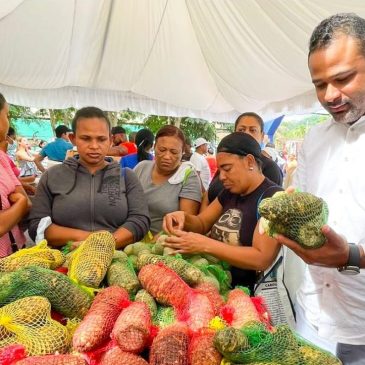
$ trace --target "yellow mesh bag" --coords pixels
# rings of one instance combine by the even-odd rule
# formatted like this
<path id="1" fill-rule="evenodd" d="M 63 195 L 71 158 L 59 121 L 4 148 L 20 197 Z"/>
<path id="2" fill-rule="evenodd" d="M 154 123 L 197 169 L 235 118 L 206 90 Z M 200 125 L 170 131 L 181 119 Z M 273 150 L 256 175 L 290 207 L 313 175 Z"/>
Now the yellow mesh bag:
<path id="1" fill-rule="evenodd" d="M 98 288 L 105 275 L 112 261 L 115 248 L 115 240 L 112 234 L 106 231 L 100 231 L 92 234 L 80 245 L 72 256 L 72 259 L 69 266 L 68 276 L 74 281 L 79 284 L 87 287 Z"/>
<path id="2" fill-rule="evenodd" d="M 47 245 L 47 241 L 43 239 L 40 243 L 33 247 L 20 250 L 7 257 L 0 259 L 0 272 L 11 272 L 23 267 L 34 266 L 38 266 L 46 268 L 53 269 L 57 268 L 63 264 L 65 260 L 65 258 L 61 251 L 54 249 L 49 248 Z"/>
<path id="3" fill-rule="evenodd" d="M 52 320 L 50 314 L 51 310 L 51 306 L 49 302 L 46 298 L 34 296 L 20 299 L 12 303 L 0 308 L 0 348 L 15 344 L 21 344 L 26 348 L 27 356 L 52 354 L 56 352 L 61 353 L 67 352 L 70 346 L 71 338 L 69 333 L 66 327 L 62 326 L 59 322 Z"/>

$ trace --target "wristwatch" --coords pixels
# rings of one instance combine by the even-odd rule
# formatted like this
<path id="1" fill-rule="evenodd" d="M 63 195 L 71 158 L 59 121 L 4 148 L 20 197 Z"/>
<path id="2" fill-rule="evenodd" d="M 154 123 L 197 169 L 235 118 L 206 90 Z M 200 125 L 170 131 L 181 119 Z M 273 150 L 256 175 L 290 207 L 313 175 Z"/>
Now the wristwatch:
<path id="1" fill-rule="evenodd" d="M 353 243 L 349 243 L 349 257 L 347 262 L 345 266 L 339 267 L 338 270 L 341 273 L 345 275 L 356 275 L 360 273 L 360 249 L 357 245 Z"/>

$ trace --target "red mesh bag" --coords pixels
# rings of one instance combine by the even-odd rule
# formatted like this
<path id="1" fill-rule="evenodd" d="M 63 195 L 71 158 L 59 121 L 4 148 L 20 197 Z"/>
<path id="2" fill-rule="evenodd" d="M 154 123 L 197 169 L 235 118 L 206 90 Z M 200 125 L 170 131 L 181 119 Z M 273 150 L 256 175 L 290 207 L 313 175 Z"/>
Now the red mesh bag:
<path id="1" fill-rule="evenodd" d="M 122 351 L 119 347 L 115 346 L 103 354 L 103 355 L 98 363 L 98 365 L 148 365 L 148 362 L 141 357 L 135 354 Z"/>
<path id="2" fill-rule="evenodd" d="M 45 356 L 35 356 L 26 358 L 17 362 L 16 361 L 16 365 L 85 365 L 87 364 L 85 360 L 80 357 L 72 355 L 47 355 Z"/>
<path id="3" fill-rule="evenodd" d="M 223 299 L 218 290 L 213 284 L 206 282 L 207 283 L 202 283 L 195 287 L 196 291 L 197 291 L 206 295 L 210 300 L 213 306 L 215 315 L 219 315 L 220 311 L 220 310 L 224 305 L 225 304 Z"/>
<path id="4" fill-rule="evenodd" d="M 118 345 L 123 351 L 137 353 L 141 352 L 144 349 L 149 338 L 151 326 L 151 317 L 150 312 L 146 304 L 142 302 L 132 302 L 127 308 L 122 311 L 117 320 L 112 331 L 111 337 L 116 341 Z"/>
<path id="5" fill-rule="evenodd" d="M 208 328 L 211 320 L 215 315 L 213 306 L 208 297 L 204 294 L 197 292 L 193 292 L 189 297 L 189 301 L 187 306 L 184 312 L 184 317 L 181 319 L 185 319 L 191 331 L 197 331 L 203 328 Z"/>
<path id="6" fill-rule="evenodd" d="M 127 291 L 121 287 L 113 286 L 101 291 L 96 297 L 92 305 L 87 314 L 76 330 L 73 337 L 73 348 L 80 352 L 90 351 L 100 346 L 109 338 L 115 323 L 123 308 L 129 305 L 129 297 Z"/>
<path id="7" fill-rule="evenodd" d="M 0 350 L 0 365 L 12 365 L 16 361 L 22 359 L 26 357 L 26 351 L 24 346 L 20 345 L 10 345 Z"/>
<path id="8" fill-rule="evenodd" d="M 191 293 L 192 289 L 173 271 L 162 264 L 151 264 L 143 267 L 139 272 L 138 277 L 142 285 L 156 300 L 162 304 L 173 306 L 176 308 L 181 308 L 185 307 L 189 293 Z"/>
<path id="9" fill-rule="evenodd" d="M 239 329 L 243 327 L 246 323 L 254 321 L 255 322 L 260 322 L 260 317 L 255 306 L 251 300 L 250 296 L 241 288 L 237 288 L 229 292 L 227 303 L 221 310 L 221 315 L 224 320 L 233 327 Z"/>
<path id="10" fill-rule="evenodd" d="M 222 358 L 222 356 L 215 347 L 213 342 L 215 334 L 215 331 L 210 330 L 206 330 L 194 335 L 191 340 L 189 347 L 189 365 L 220 365 Z"/>
<path id="11" fill-rule="evenodd" d="M 150 365 L 188 365 L 188 350 L 189 340 L 188 329 L 186 325 L 179 323 L 178 324 L 174 324 L 161 330 L 153 342 L 150 352 Z"/>

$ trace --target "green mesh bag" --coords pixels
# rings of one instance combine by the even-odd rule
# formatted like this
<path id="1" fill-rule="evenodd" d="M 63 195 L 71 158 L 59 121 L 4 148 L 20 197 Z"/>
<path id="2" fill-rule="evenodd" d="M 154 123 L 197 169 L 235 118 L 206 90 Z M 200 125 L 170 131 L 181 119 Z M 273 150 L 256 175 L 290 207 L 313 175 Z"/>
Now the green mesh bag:
<path id="1" fill-rule="evenodd" d="M 51 305 L 47 299 L 39 296 L 34 296 L 20 299 L 14 302 L 0 308 L 0 348 L 15 344 L 20 344 L 24 346 L 28 356 L 52 354 L 56 352 L 60 353 L 64 353 L 68 351 L 71 343 L 71 337 L 66 327 L 62 326 L 59 322 L 52 320 L 50 315 L 51 309 Z"/>
<path id="2" fill-rule="evenodd" d="M 153 323 L 160 328 L 163 328 L 168 326 L 175 322 L 176 318 L 176 316 L 174 308 L 169 306 L 159 306 L 157 310 L 156 316 L 154 318 Z"/>
<path id="3" fill-rule="evenodd" d="M 276 233 L 281 234 L 297 242 L 305 248 L 316 248 L 321 246 L 325 243 L 325 238 L 321 231 L 321 227 L 327 223 L 328 213 L 328 207 L 325 201 L 309 193 L 299 192 L 294 192 L 290 194 L 283 192 L 278 192 L 270 198 L 263 199 L 259 205 L 258 209 L 259 213 L 264 219 L 263 225 L 267 234 L 271 236 Z"/>
<path id="4" fill-rule="evenodd" d="M 91 304 L 93 296 L 72 281 L 66 276 L 58 272 L 34 266 L 20 269 L 14 272 L 3 274 L 0 278 L 0 307 L 15 301 L 21 298 L 32 296 L 42 296 L 47 298 L 50 302 L 54 310 L 69 318 L 83 318 Z"/>
<path id="5" fill-rule="evenodd" d="M 132 265 L 128 257 L 124 252 L 120 251 L 115 251 L 112 262 L 107 271 L 106 277 L 108 286 L 113 286 L 115 285 L 124 288 L 130 294 L 135 294 L 140 287 L 139 281 Z"/>
<path id="6" fill-rule="evenodd" d="M 138 291 L 135 297 L 135 301 L 138 302 L 143 302 L 146 304 L 150 311 L 152 319 L 153 318 L 155 318 L 157 314 L 157 306 L 156 302 L 152 296 L 144 289 L 142 289 Z"/>
<path id="7" fill-rule="evenodd" d="M 298 365 L 340 365 L 341 363 L 338 359 L 329 353 L 297 338 L 293 331 L 287 326 L 279 326 L 271 333 L 267 331 L 265 335 L 262 331 L 259 342 L 257 335 L 252 330 L 250 334 L 244 332 L 244 328 L 241 330 L 248 339 L 248 348 L 236 351 L 222 351 L 217 348 L 226 359 L 237 364 L 275 364 Z"/>
<path id="8" fill-rule="evenodd" d="M 151 264 L 163 263 L 164 264 L 179 275 L 187 284 L 193 286 L 202 281 L 203 273 L 197 268 L 183 259 L 170 256 L 161 256 L 150 254 L 145 253 L 138 256 L 137 265 L 138 269 L 140 269 L 144 266 Z"/>

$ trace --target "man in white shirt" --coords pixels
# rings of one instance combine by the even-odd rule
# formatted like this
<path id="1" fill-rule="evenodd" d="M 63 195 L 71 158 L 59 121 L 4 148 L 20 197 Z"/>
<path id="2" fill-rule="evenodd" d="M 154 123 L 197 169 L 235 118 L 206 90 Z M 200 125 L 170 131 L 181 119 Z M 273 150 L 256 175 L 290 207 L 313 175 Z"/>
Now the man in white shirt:
<path id="1" fill-rule="evenodd" d="M 195 152 L 191 155 L 190 161 L 195 167 L 199 175 L 203 185 L 204 189 L 207 190 L 209 186 L 210 180 L 210 170 L 209 165 L 205 157 L 208 150 L 208 142 L 203 138 L 198 138 L 195 142 L 194 147 L 195 145 Z"/>
<path id="2" fill-rule="evenodd" d="M 310 264 L 306 269 L 305 277 L 297 295 L 297 303 L 298 311 L 297 326 L 300 333 L 318 345 L 331 347 L 337 345 L 337 355 L 345 365 L 356 365 L 365 364 L 365 270 L 360 270 L 365 268 L 365 171 L 364 166 L 365 144 L 365 20 L 354 14 L 337 14 L 322 21 L 313 32 L 309 45 L 308 65 L 319 102 L 331 114 L 332 119 L 313 128 L 306 137 L 299 155 L 295 186 L 323 198 L 329 205 L 329 225 L 321 228 L 328 241 L 320 249 L 304 250 L 297 244 L 280 235 L 276 238 L 290 248 L 306 262 Z"/>

